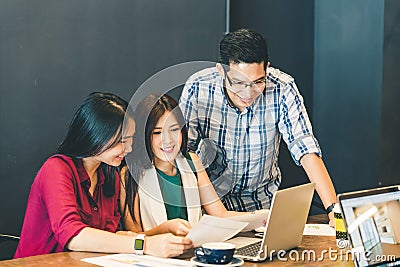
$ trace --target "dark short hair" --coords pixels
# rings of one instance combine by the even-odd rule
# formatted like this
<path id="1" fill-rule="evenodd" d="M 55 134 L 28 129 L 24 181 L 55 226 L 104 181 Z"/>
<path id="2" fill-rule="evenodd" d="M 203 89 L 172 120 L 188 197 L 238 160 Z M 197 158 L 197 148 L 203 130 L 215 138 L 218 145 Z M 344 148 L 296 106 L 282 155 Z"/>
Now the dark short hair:
<path id="1" fill-rule="evenodd" d="M 240 29 L 233 32 L 227 33 L 221 41 L 219 47 L 219 62 L 224 65 L 228 66 L 232 63 L 259 63 L 264 62 L 264 66 L 267 67 L 268 58 L 267 43 L 263 36 L 259 33 L 255 31 L 248 29 Z"/>

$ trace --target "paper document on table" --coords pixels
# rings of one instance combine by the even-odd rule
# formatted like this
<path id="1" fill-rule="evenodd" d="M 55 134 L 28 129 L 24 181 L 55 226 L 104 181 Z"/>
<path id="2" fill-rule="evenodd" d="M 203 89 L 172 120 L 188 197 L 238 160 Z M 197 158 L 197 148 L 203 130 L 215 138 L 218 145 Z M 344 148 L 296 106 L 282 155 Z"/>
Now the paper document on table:
<path id="1" fill-rule="evenodd" d="M 303 233 L 303 235 L 307 235 L 326 236 L 334 236 L 337 234 L 336 233 L 335 229 L 331 227 L 327 224 L 306 224 Z M 256 232 L 264 233 L 266 227 L 260 227 L 255 229 Z"/>
<path id="2" fill-rule="evenodd" d="M 329 236 L 335 236 L 336 234 L 336 232 L 334 228 L 329 226 L 328 224 L 306 224 L 304 230 L 303 235 L 310 235 Z"/>
<path id="3" fill-rule="evenodd" d="M 213 216 L 207 215 L 203 215 L 199 222 L 195 225 L 193 227 L 188 234 L 187 237 L 192 240 L 192 241 L 195 246 L 199 246 L 205 243 L 210 242 L 219 242 L 224 241 L 232 237 L 241 231 L 245 227 L 249 224 L 245 222 L 234 221 L 226 218 L 221 218 Z"/>
<path id="4" fill-rule="evenodd" d="M 268 209 L 264 209 L 262 210 L 258 210 L 253 212 L 238 216 L 230 217 L 227 219 L 238 221 L 245 222 L 249 223 L 248 224 L 245 228 L 241 230 L 241 232 L 245 232 L 255 230 L 255 229 L 263 226 L 263 221 L 266 220 L 268 215 L 269 211 Z"/>
<path id="5" fill-rule="evenodd" d="M 170 259 L 160 258 L 152 256 L 146 255 L 124 254 L 111 254 L 113 255 L 99 256 L 100 257 L 85 258 L 80 260 L 86 262 L 93 264 L 105 267 L 126 267 L 130 266 L 139 267 L 148 267 L 152 266 L 163 267 L 186 267 L 193 266 L 189 261 L 174 259 Z"/>

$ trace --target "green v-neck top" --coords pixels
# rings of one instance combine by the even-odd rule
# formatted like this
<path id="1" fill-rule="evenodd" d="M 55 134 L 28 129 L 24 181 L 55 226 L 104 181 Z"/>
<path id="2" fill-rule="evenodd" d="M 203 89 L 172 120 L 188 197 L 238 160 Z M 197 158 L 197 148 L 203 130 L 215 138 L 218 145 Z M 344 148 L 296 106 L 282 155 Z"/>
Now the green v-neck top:
<path id="1" fill-rule="evenodd" d="M 180 174 L 179 169 L 177 169 L 177 174 L 173 176 L 170 176 L 157 169 L 158 179 L 159 183 L 166 210 L 168 220 L 178 218 L 188 220 L 187 210 L 186 206 L 186 202 Z"/>

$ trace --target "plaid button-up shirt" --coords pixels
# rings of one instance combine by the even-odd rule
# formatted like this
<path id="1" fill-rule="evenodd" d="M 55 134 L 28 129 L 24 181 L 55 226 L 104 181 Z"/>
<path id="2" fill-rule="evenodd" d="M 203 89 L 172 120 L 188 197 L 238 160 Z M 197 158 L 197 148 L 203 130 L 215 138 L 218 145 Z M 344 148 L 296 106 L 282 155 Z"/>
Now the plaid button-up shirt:
<path id="1" fill-rule="evenodd" d="M 287 145 L 294 161 L 298 166 L 301 156 L 310 153 L 315 153 L 321 156 L 321 152 L 318 142 L 313 135 L 311 125 L 301 96 L 292 77 L 272 67 L 267 68 L 267 81 L 265 89 L 252 105 L 241 112 L 229 104 L 223 90 L 223 79 L 215 67 L 203 70 L 191 76 L 186 83 L 180 99 L 180 105 L 187 123 L 189 132 L 189 149 L 197 152 L 206 168 L 210 158 L 206 159 L 207 150 L 210 151 L 210 143 L 218 152 L 217 157 L 224 157 L 225 167 L 222 167 L 223 172 L 218 176 L 209 173 L 210 179 L 226 207 L 230 210 L 245 211 L 251 211 L 256 209 L 269 208 L 273 194 L 278 188 L 281 182 L 281 175 L 278 165 L 279 144 L 282 136 Z M 210 139 L 206 150 L 200 148 L 204 142 L 198 142 L 199 135 L 203 139 Z"/>

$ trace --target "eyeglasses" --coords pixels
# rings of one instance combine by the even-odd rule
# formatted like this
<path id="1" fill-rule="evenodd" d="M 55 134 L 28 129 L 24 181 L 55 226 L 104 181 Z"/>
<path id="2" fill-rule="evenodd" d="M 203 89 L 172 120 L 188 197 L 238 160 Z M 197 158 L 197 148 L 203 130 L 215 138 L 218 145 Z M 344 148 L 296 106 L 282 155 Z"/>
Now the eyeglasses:
<path id="1" fill-rule="evenodd" d="M 228 74 L 225 71 L 225 77 L 228 82 L 230 86 L 232 91 L 236 91 L 234 92 L 245 90 L 247 87 L 255 89 L 264 89 L 266 85 L 266 77 L 261 80 L 256 81 L 254 82 L 246 83 L 242 81 L 232 81 Z"/>

